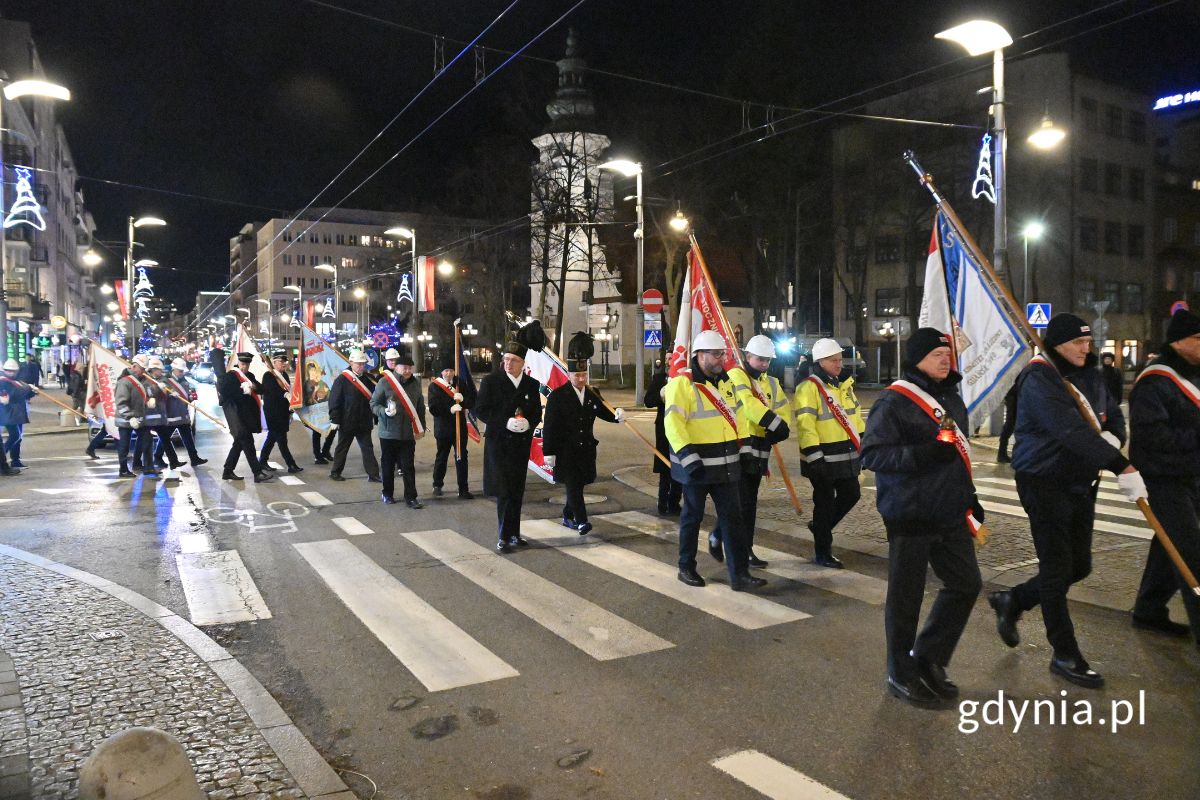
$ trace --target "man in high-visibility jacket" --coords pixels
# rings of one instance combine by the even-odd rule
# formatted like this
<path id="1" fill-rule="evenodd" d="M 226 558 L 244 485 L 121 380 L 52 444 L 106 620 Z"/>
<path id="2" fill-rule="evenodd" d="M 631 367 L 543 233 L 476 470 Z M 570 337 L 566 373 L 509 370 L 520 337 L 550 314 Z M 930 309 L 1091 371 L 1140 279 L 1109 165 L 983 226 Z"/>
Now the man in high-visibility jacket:
<path id="1" fill-rule="evenodd" d="M 759 485 L 769 466 L 771 447 L 790 436 L 790 401 L 780 382 L 766 372 L 776 354 L 773 341 L 765 335 L 756 335 L 750 339 L 745 349 L 745 367 L 733 367 L 728 373 L 734 385 L 735 396 L 742 405 L 750 434 L 741 451 L 741 475 L 739 491 L 749 565 L 760 568 L 768 566 L 768 562 L 757 557 L 753 550 Z M 721 537 L 722 518 L 709 537 L 709 552 L 717 561 L 723 560 Z"/>
<path id="2" fill-rule="evenodd" d="M 723 367 L 726 354 L 725 340 L 714 331 L 703 331 L 692 340 L 691 374 L 676 375 L 666 386 L 664 425 L 670 447 L 671 475 L 683 485 L 683 507 L 680 519 L 678 579 L 687 585 L 701 587 L 706 583 L 696 570 L 696 554 L 699 531 L 707 496 L 712 496 L 717 516 L 722 522 L 721 529 L 731 587 L 735 592 L 765 586 L 766 580 L 749 575 L 739 488 L 741 477 L 741 449 L 748 441 L 749 429 L 742 405 L 734 391 L 733 382 Z"/>
<path id="3" fill-rule="evenodd" d="M 833 339 L 820 339 L 813 345 L 813 371 L 796 389 L 794 403 L 798 442 L 802 460 L 802 473 L 813 485 L 813 521 L 808 525 L 814 539 L 814 563 L 828 568 L 842 568 L 842 562 L 832 555 L 832 530 L 860 499 L 861 437 L 865 427 L 860 404 L 855 394 L 853 376 L 841 378 L 843 365 L 842 346 Z"/>

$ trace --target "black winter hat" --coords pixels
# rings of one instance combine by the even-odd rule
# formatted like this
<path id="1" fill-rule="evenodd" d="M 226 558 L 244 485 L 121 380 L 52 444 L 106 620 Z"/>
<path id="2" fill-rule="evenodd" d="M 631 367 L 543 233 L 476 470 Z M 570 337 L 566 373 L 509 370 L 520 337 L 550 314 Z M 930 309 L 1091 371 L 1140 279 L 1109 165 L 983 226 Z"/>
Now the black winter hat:
<path id="1" fill-rule="evenodd" d="M 1049 349 L 1081 337 L 1090 337 L 1092 333 L 1090 326 L 1082 319 L 1072 314 L 1064 312 L 1054 316 L 1049 322 L 1043 340 L 1045 347 Z"/>
<path id="2" fill-rule="evenodd" d="M 1188 310 L 1181 309 L 1172 316 L 1167 329 L 1167 343 L 1172 343 L 1196 334 L 1200 332 L 1200 317 Z"/>
<path id="3" fill-rule="evenodd" d="M 924 327 L 916 330 L 906 343 L 906 359 L 909 365 L 914 367 L 932 351 L 940 347 L 950 347 L 950 340 L 948 335 L 932 327 Z"/>

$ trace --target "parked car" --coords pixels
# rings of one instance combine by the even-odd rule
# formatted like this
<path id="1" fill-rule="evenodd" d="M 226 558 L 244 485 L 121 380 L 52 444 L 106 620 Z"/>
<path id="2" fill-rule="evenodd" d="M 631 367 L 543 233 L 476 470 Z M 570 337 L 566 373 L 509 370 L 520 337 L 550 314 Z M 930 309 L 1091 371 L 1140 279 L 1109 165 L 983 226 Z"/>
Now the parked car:
<path id="1" fill-rule="evenodd" d="M 198 382 L 208 384 L 215 384 L 216 380 L 215 372 L 210 364 L 202 363 L 194 365 L 191 370 L 189 376 Z"/>

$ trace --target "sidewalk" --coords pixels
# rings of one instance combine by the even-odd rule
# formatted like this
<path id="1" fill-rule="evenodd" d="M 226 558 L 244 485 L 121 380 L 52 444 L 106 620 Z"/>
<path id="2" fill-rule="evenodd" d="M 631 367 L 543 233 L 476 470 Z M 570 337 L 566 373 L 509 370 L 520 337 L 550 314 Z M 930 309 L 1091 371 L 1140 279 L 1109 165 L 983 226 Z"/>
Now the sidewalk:
<path id="1" fill-rule="evenodd" d="M 81 432 L 86 436 L 87 426 L 85 421 L 73 415 L 64 427 L 60 422 L 60 413 L 64 410 L 40 394 L 36 394 L 31 399 L 29 405 L 30 422 L 24 427 L 24 435 L 29 436 Z M 72 401 L 62 388 L 55 384 L 50 386 L 40 386 L 38 391 L 70 406 Z"/>
<path id="2" fill-rule="evenodd" d="M 154 726 L 176 737 L 186 750 L 202 790 L 210 800 L 228 800 L 235 797 L 354 800 L 354 796 L 256 679 L 230 654 L 190 623 L 142 596 L 103 579 L 14 548 L 0 545 L 0 663 L 0 796 L 8 800 L 40 799 L 69 800 L 78 796 L 78 768 L 104 738 L 131 726 Z"/>

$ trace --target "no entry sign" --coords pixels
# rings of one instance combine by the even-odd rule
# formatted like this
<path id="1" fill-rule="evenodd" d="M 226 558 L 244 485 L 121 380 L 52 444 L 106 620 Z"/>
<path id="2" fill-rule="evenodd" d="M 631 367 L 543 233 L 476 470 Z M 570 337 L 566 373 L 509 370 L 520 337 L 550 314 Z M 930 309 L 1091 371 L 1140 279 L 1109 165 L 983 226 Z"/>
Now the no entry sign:
<path id="1" fill-rule="evenodd" d="M 646 313 L 660 313 L 663 307 L 664 299 L 662 292 L 656 289 L 650 289 L 645 291 L 642 297 L 643 307 Z"/>

